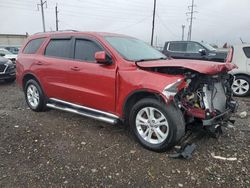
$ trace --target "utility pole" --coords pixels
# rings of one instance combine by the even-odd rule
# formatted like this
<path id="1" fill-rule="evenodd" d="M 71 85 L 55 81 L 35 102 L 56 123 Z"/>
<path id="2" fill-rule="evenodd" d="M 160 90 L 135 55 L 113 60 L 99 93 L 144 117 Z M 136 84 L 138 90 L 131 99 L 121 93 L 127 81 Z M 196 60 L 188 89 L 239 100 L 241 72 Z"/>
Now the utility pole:
<path id="1" fill-rule="evenodd" d="M 184 39 L 184 35 L 185 25 L 182 25 L 182 42 Z"/>
<path id="2" fill-rule="evenodd" d="M 190 32 L 190 26 L 189 24 L 188 29 L 187 42 L 189 40 Z"/>
<path id="3" fill-rule="evenodd" d="M 58 12 L 57 3 L 55 8 L 56 22 L 56 31 L 58 31 L 58 21 L 59 23 L 58 16 Z"/>
<path id="4" fill-rule="evenodd" d="M 39 11 L 39 7 L 41 7 L 42 19 L 43 28 L 43 32 L 47 31 L 46 30 L 45 25 L 44 10 L 44 4 L 46 4 L 46 9 L 47 7 L 47 1 L 44 1 L 43 3 L 43 0 L 39 0 L 42 2 L 40 4 L 37 4 L 38 9 Z"/>
<path id="5" fill-rule="evenodd" d="M 195 8 L 194 1 L 195 0 L 192 0 L 192 5 L 187 7 L 192 9 L 191 10 L 190 12 L 187 12 L 187 15 L 190 14 L 190 18 L 187 19 L 190 20 L 189 29 L 188 36 L 188 40 L 191 40 L 192 38 L 192 30 L 193 22 L 194 16 L 193 18 L 194 13 L 197 13 L 197 11 L 194 11 L 194 6 Z"/>
<path id="6" fill-rule="evenodd" d="M 155 41 L 155 47 L 159 46 L 158 45 L 157 43 L 158 41 L 157 36 L 156 34 Z"/>
<path id="7" fill-rule="evenodd" d="M 153 15 L 152 28 L 151 42 L 151 46 L 153 46 L 154 34 L 155 20 L 156 6 L 156 0 L 154 0 L 154 4 Z"/>

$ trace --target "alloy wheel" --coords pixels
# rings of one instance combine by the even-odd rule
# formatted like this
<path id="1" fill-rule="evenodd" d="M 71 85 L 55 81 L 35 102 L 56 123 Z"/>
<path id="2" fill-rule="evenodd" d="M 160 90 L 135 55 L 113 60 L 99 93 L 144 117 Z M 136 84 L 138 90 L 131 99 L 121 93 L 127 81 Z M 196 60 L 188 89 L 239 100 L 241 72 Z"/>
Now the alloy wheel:
<path id="1" fill-rule="evenodd" d="M 39 94 L 38 90 L 35 85 L 31 84 L 27 87 L 27 96 L 28 102 L 31 107 L 35 109 L 36 108 L 38 107 L 40 99 L 39 98 Z"/>
<path id="2" fill-rule="evenodd" d="M 136 119 L 136 128 L 141 138 L 142 138 L 147 142 L 151 144 L 159 144 L 163 142 L 168 137 L 169 131 L 169 125 L 167 120 L 163 113 L 161 112 L 157 109 L 153 107 L 144 107 L 138 112 L 135 121 Z"/>
<path id="3" fill-rule="evenodd" d="M 249 90 L 250 87 L 248 82 L 246 80 L 242 79 L 235 79 L 235 81 L 233 83 L 232 88 L 233 92 L 237 95 L 242 95 L 246 94 Z"/>

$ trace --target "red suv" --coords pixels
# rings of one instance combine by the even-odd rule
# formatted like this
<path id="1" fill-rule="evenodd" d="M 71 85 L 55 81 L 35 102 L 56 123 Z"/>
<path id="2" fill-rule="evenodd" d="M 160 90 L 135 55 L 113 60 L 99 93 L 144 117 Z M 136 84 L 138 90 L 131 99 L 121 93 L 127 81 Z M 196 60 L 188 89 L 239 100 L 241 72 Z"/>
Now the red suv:
<path id="1" fill-rule="evenodd" d="M 176 60 L 170 59 L 144 42 L 134 38 L 122 35 L 106 33 L 84 32 L 52 32 L 32 35 L 21 50 L 16 62 L 17 72 L 17 81 L 24 91 L 28 106 L 34 111 L 43 111 L 47 108 L 52 108 L 70 112 L 114 124 L 120 121 L 129 126 L 137 139 L 144 147 L 156 151 L 163 151 L 172 146 L 184 135 L 188 124 L 194 124 L 213 131 L 228 122 L 231 114 L 236 108 L 236 103 L 232 98 L 231 86 L 234 78 L 226 72 L 236 67 L 232 64 L 190 60 Z"/>

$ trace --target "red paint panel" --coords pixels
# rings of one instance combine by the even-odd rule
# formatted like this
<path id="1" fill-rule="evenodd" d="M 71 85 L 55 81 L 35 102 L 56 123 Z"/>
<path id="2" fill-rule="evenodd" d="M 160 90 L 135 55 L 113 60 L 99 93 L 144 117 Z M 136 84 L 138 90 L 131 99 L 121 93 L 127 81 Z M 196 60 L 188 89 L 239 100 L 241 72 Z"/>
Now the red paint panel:
<path id="1" fill-rule="evenodd" d="M 119 81 L 118 97 L 117 104 L 117 110 L 118 114 L 122 114 L 122 108 L 127 97 L 128 96 L 132 93 L 138 91 L 149 91 L 160 95 L 167 100 L 162 94 L 162 92 L 166 86 L 175 82 L 179 79 L 183 79 L 185 77 L 181 75 L 170 75 L 162 74 L 155 72 L 145 71 L 135 67 L 134 69 L 125 70 L 121 70 L 118 77 Z"/>
<path id="2" fill-rule="evenodd" d="M 187 110 L 187 114 L 188 114 L 197 118 L 204 119 L 205 119 L 205 111 L 201 109 L 195 108 L 190 108 Z"/>

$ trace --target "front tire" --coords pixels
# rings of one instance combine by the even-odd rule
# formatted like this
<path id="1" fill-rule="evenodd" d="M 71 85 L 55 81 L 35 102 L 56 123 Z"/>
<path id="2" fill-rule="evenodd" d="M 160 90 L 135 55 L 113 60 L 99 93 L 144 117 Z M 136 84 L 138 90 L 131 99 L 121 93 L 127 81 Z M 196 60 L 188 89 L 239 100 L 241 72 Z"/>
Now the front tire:
<path id="1" fill-rule="evenodd" d="M 25 91 L 25 98 L 28 105 L 32 110 L 38 112 L 47 110 L 46 109 L 46 98 L 42 90 L 42 89 L 38 83 L 38 82 L 32 79 L 30 81 L 29 79 L 26 83 L 24 93 Z"/>
<path id="2" fill-rule="evenodd" d="M 237 75 L 236 74 L 235 79 L 232 85 L 233 94 L 236 96 L 241 97 L 248 96 L 250 93 L 250 77 L 249 77 L 242 75 Z"/>
<path id="3" fill-rule="evenodd" d="M 150 98 L 146 98 L 137 102 L 133 107 L 130 113 L 129 119 L 129 123 L 131 127 L 132 132 L 141 145 L 146 148 L 154 151 L 161 152 L 165 151 L 178 142 L 185 133 L 185 124 L 183 115 L 179 109 L 172 103 L 167 105 L 155 99 Z"/>

